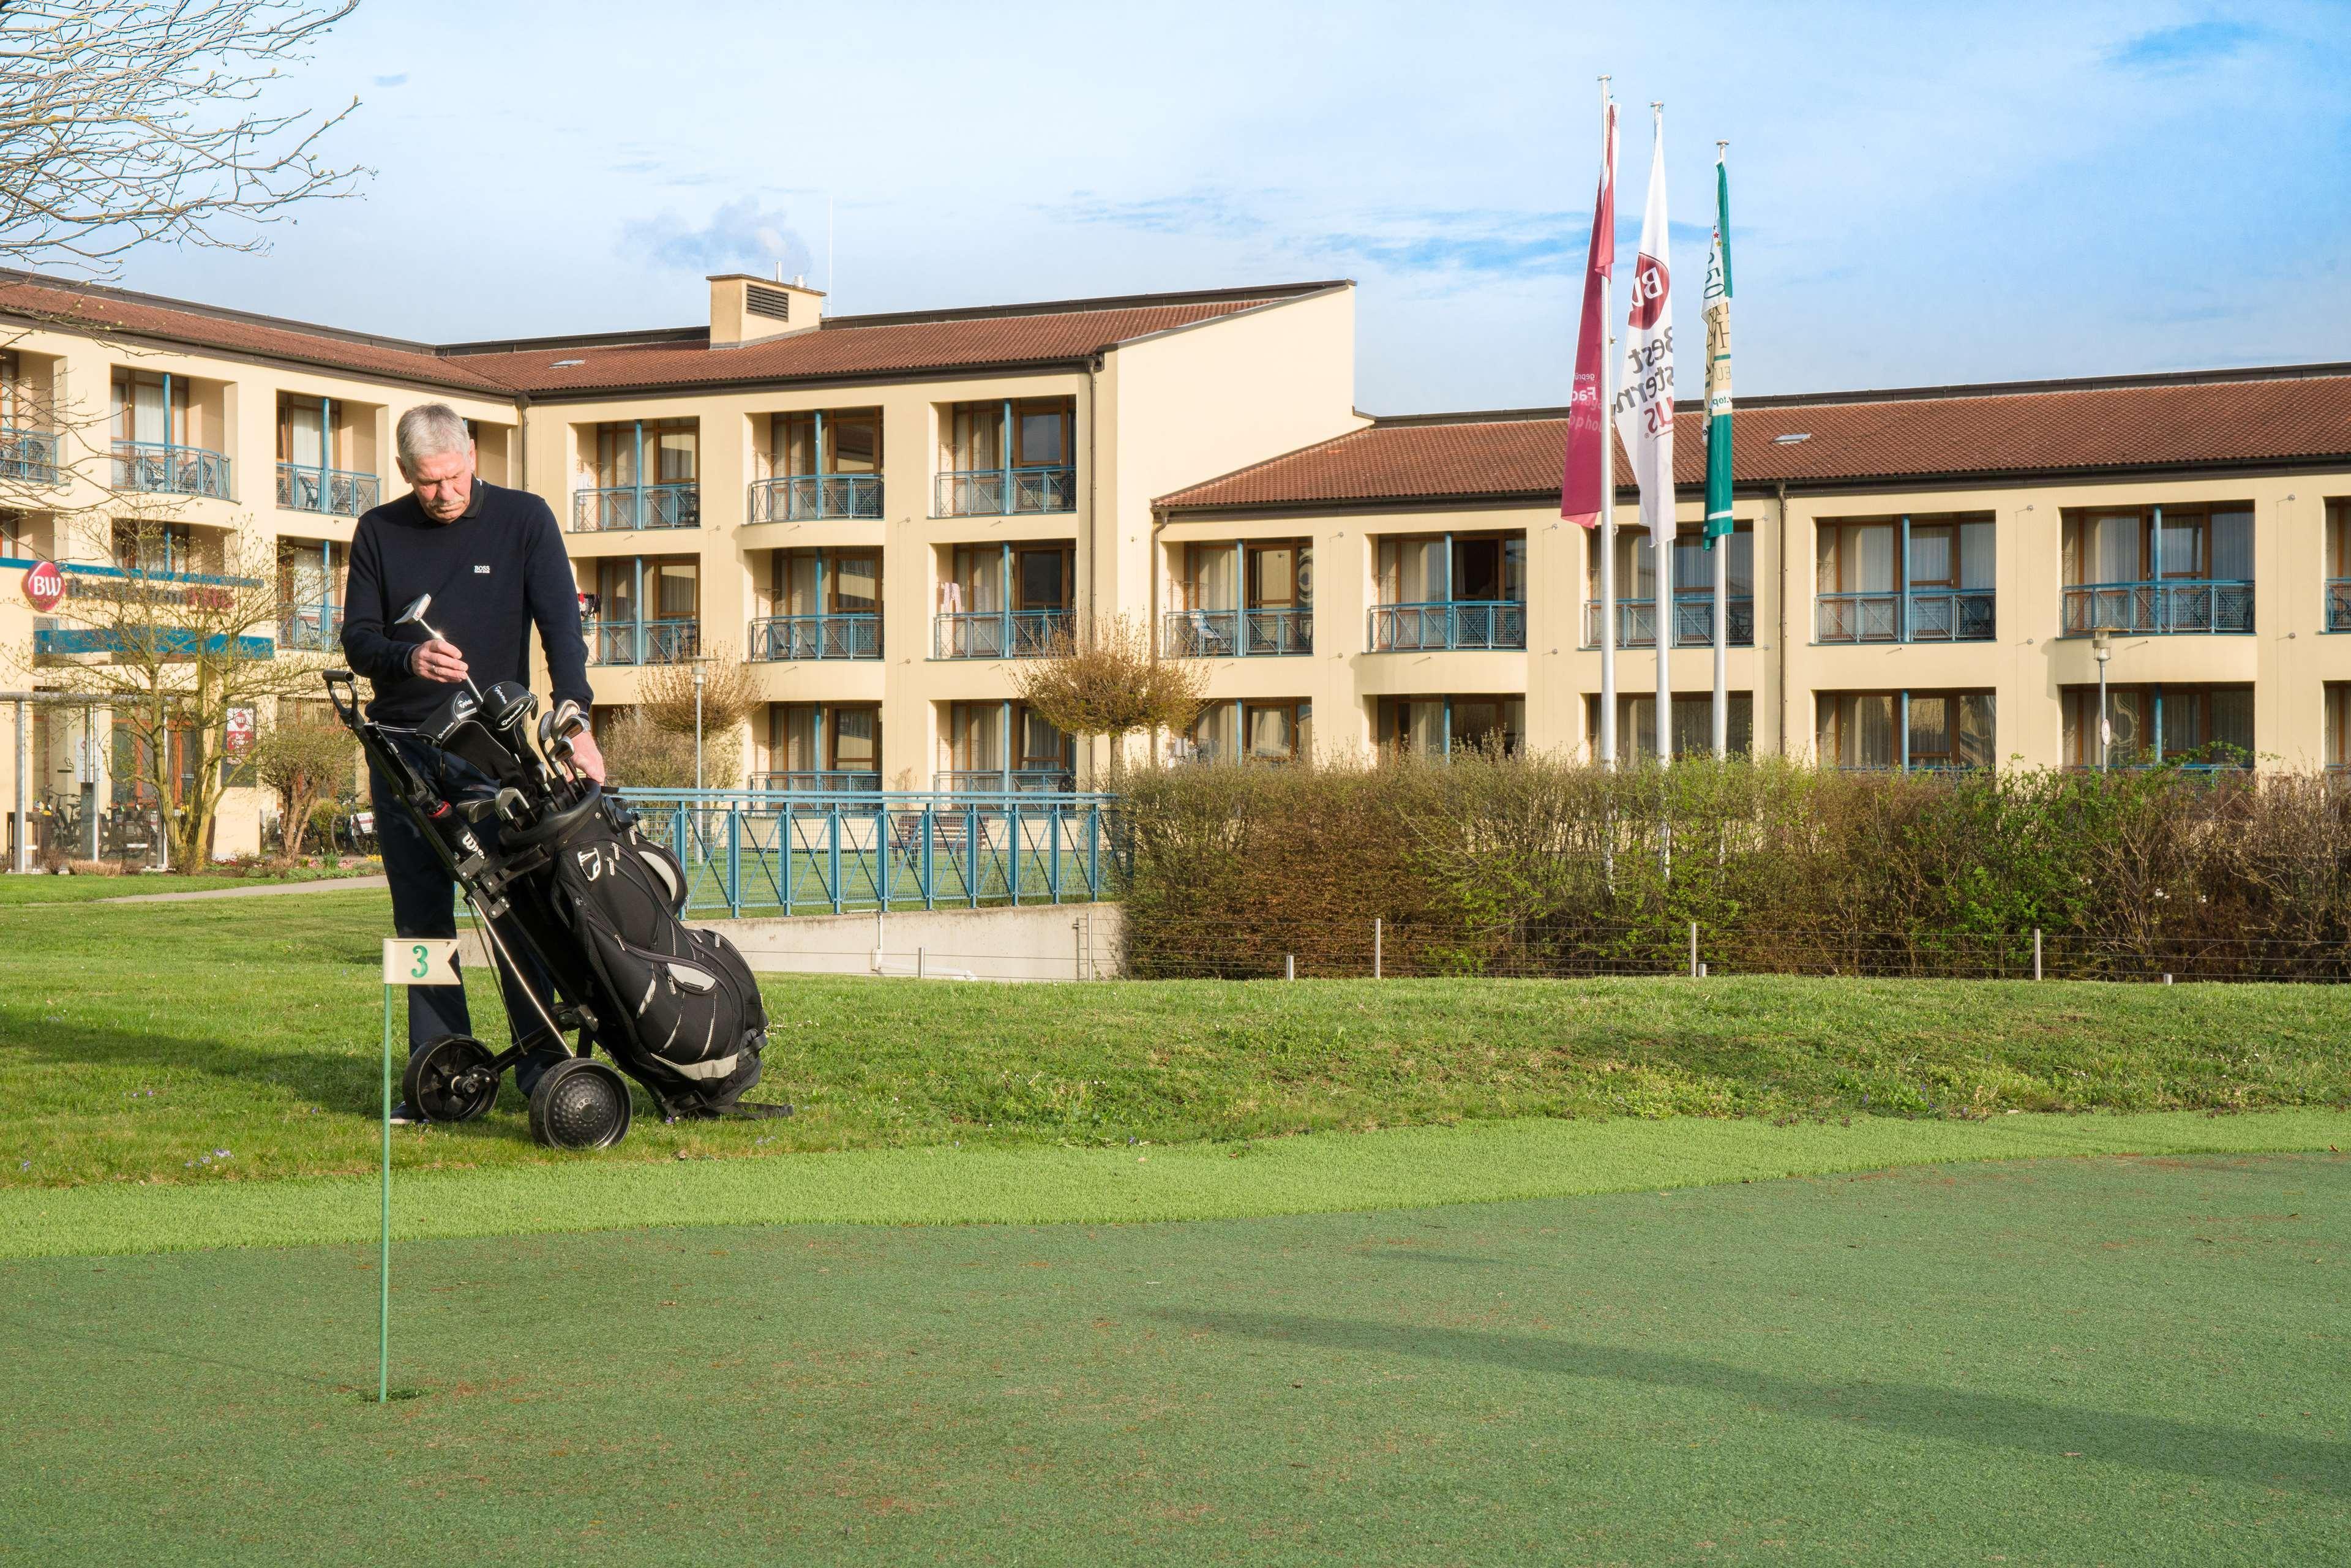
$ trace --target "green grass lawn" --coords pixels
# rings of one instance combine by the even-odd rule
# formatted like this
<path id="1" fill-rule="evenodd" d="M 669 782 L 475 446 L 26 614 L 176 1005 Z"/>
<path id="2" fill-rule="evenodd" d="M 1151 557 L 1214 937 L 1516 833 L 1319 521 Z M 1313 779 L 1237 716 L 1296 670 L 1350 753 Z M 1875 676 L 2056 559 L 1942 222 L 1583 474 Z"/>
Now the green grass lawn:
<path id="1" fill-rule="evenodd" d="M 1 1561 L 16 1563 L 2324 1563 L 2340 1561 L 2351 1509 L 2351 1385 L 2346 1378 L 2351 1161 L 2320 1156 L 2033 1162 L 1409 1211 L 1102 1228 L 774 1227 L 404 1243 L 394 1259 L 395 1380 L 422 1396 L 375 1406 L 372 1246 L 0 1261 Z"/>
<path id="2" fill-rule="evenodd" d="M 381 875 L 380 862 L 349 862 L 344 868 L 331 872 L 308 868 L 278 874 L 242 876 L 223 874 L 130 873 L 116 875 L 0 874 L 0 910 L 16 906 L 78 903 L 137 895 L 265 886 Z"/>
<path id="3" fill-rule="evenodd" d="M 2240 1110 L 2351 1106 L 2351 988 L 2093 985 L 1750 978 L 1728 980 L 1150 982 L 1015 986 L 779 977 L 766 983 L 773 1028 L 764 1096 L 799 1104 L 789 1122 L 664 1127 L 647 1115 L 607 1163 L 692 1155 L 920 1146 L 1112 1146 L 1521 1117 L 1970 1118 L 2017 1111 Z M 296 898 L 26 911 L 8 916 L 0 957 L 0 1187 L 111 1180 L 188 1182 L 367 1171 L 377 1160 L 383 894 L 325 893 Z M 397 1159 L 410 1168 L 465 1168 L 564 1160 L 530 1144 L 512 1088 L 482 1123 L 402 1134 Z M 475 985 L 478 1028 L 500 1029 L 493 989 Z"/>

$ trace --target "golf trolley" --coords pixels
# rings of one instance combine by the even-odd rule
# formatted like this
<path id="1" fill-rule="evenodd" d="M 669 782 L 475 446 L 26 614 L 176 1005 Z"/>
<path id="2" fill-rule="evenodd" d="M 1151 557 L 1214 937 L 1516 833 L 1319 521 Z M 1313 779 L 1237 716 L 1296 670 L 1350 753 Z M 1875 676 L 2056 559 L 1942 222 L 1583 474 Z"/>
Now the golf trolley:
<path id="1" fill-rule="evenodd" d="M 381 724 L 362 713 L 352 672 L 330 669 L 323 677 L 335 710 L 445 865 L 473 914 L 496 968 L 512 980 L 558 1044 L 577 1030 L 574 1052 L 542 1074 L 529 1095 L 529 1127 L 540 1144 L 569 1149 L 607 1148 L 625 1136 L 632 1115 L 626 1075 L 643 1086 L 664 1118 L 789 1115 L 790 1106 L 741 1103 L 741 1094 L 758 1082 L 767 1020 L 755 979 L 731 942 L 682 924 L 687 881 L 674 855 L 639 833 L 635 814 L 574 765 L 574 739 L 587 728 L 585 714 L 568 699 L 530 727 L 539 700 L 523 685 L 501 681 L 484 692 L 469 678 L 413 730 Z M 403 1084 L 408 1105 L 431 1122 L 471 1121 L 491 1109 L 502 1076 L 526 1055 L 520 1044 L 496 1054 L 477 1040 L 453 1034 L 412 1052 Z M 457 758 L 487 779 L 487 786 L 446 792 L 412 757 Z M 429 594 L 411 604 L 396 621 L 432 636 Z M 517 946 L 538 961 L 546 995 L 517 956 Z"/>

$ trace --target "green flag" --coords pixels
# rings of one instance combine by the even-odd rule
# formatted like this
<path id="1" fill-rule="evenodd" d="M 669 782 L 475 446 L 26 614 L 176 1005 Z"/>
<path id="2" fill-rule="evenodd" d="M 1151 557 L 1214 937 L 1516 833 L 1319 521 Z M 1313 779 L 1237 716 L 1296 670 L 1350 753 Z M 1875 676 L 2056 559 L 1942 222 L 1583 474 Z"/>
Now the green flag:
<path id="1" fill-rule="evenodd" d="M 1732 534 L 1732 412 L 1729 313 L 1732 287 L 1726 152 L 1719 149 L 1717 214 L 1701 303 L 1707 333 L 1705 429 L 1707 448 L 1707 475 L 1705 531 L 1707 547 L 1711 549 L 1716 538 Z"/>

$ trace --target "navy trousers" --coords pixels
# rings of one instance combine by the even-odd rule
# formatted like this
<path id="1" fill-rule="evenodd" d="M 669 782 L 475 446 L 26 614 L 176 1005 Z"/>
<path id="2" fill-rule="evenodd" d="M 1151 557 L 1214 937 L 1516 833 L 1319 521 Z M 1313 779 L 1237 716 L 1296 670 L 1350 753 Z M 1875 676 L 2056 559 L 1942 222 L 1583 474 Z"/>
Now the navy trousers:
<path id="1" fill-rule="evenodd" d="M 371 762 L 371 783 L 377 834 L 393 906 L 395 935 L 404 937 L 455 937 L 455 882 L 421 826 L 410 817 L 392 783 Z M 514 1042 L 528 1049 L 515 1069 L 516 1085 L 527 1097 L 541 1075 L 569 1054 L 559 1037 L 551 1033 L 520 979 L 495 959 Z M 407 988 L 408 1037 L 412 1055 L 426 1043 L 450 1034 L 473 1035 L 465 992 L 461 985 Z M 431 747 L 392 738 L 404 758 L 455 804 L 489 797 L 495 787 L 488 776 L 462 760 Z M 514 933 L 501 926 L 506 946 L 539 998 L 550 998 L 553 993 L 543 967 Z M 494 817 L 475 825 L 476 833 L 496 841 L 498 824 Z"/>

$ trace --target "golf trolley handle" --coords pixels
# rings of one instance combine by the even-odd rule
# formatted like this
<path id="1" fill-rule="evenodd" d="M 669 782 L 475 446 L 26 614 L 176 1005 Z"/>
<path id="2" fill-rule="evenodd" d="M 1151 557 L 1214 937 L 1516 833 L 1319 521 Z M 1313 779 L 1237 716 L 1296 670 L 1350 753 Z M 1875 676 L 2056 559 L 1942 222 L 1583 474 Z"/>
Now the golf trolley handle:
<path id="1" fill-rule="evenodd" d="M 340 720 L 349 727 L 356 727 L 359 713 L 355 677 L 352 671 L 345 667 L 323 671 L 323 678 L 329 698 Z"/>

